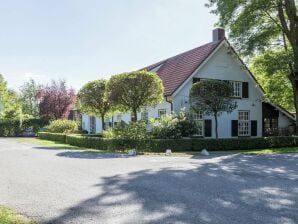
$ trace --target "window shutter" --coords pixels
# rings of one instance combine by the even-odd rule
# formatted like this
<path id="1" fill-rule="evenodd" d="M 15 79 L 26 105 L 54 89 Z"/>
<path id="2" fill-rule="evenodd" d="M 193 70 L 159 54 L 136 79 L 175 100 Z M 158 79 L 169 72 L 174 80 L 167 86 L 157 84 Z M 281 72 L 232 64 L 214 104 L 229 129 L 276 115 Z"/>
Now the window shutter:
<path id="1" fill-rule="evenodd" d="M 257 136 L 257 121 L 256 120 L 252 120 L 251 123 L 251 136 Z"/>
<path id="2" fill-rule="evenodd" d="M 233 137 L 238 136 L 238 120 L 232 120 L 231 123 L 231 134 Z"/>
<path id="3" fill-rule="evenodd" d="M 242 98 L 249 98 L 249 86 L 248 82 L 243 82 L 242 85 Z"/>
<path id="4" fill-rule="evenodd" d="M 212 135 L 212 120 L 208 119 L 209 120 L 204 120 L 204 133 L 205 137 L 211 137 Z"/>

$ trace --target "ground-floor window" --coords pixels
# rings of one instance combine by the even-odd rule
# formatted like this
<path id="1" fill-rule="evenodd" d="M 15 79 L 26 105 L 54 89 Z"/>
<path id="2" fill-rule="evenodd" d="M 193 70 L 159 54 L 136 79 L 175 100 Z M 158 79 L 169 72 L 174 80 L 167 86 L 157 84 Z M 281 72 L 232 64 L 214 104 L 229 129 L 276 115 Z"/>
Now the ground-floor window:
<path id="1" fill-rule="evenodd" d="M 202 113 L 201 111 L 197 113 L 193 112 L 192 113 L 192 119 L 193 119 L 196 131 L 197 132 L 193 135 L 199 136 L 203 136 L 204 134 L 204 124 L 203 111 Z"/>
<path id="2" fill-rule="evenodd" d="M 92 116 L 90 118 L 90 133 L 96 133 L 96 117 Z"/>
<path id="3" fill-rule="evenodd" d="M 141 120 L 147 122 L 148 120 L 148 112 L 149 111 L 145 110 L 141 112 Z"/>
<path id="4" fill-rule="evenodd" d="M 162 117 L 166 116 L 166 109 L 159 109 L 158 112 L 158 118 L 162 118 Z"/>
<path id="5" fill-rule="evenodd" d="M 278 118 L 264 118 L 264 129 L 265 135 L 278 135 Z"/>
<path id="6" fill-rule="evenodd" d="M 111 120 L 107 118 L 106 120 L 105 118 L 104 125 L 105 129 L 108 129 L 112 127 L 112 122 L 109 121 Z"/>
<path id="7" fill-rule="evenodd" d="M 250 116 L 249 111 L 238 111 L 238 136 L 250 136 Z"/>

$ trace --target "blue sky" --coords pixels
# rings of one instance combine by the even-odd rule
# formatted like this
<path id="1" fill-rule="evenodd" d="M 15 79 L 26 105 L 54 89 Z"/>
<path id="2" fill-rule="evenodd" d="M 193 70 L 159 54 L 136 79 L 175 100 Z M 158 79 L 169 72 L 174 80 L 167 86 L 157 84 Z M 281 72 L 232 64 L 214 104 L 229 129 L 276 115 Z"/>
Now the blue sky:
<path id="1" fill-rule="evenodd" d="M 82 85 L 88 81 L 101 78 L 108 78 L 113 74 L 137 69 L 211 41 L 211 33 L 217 19 L 204 4 L 209 0 L 64 0 L 0 0 L 0 72 L 8 82 L 11 88 L 18 88 L 26 79 L 33 78 L 42 84 L 52 79 L 66 78 L 67 83 L 78 90 Z"/>

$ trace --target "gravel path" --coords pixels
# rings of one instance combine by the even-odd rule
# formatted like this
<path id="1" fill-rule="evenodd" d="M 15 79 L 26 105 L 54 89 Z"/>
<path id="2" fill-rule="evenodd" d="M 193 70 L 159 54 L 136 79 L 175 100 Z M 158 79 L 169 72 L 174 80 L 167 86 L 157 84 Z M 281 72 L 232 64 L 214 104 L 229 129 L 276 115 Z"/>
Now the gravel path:
<path id="1" fill-rule="evenodd" d="M 36 220 L 40 223 L 115 223 L 119 224 L 142 223 L 218 223 L 222 224 L 245 223 L 279 223 L 298 223 L 298 154 L 253 156 L 237 155 L 202 157 L 195 157 L 187 156 L 181 157 L 147 156 L 130 157 L 110 154 L 90 153 L 39 147 L 27 144 L 16 143 L 13 139 L 0 138 L 0 205 L 9 207 Z"/>

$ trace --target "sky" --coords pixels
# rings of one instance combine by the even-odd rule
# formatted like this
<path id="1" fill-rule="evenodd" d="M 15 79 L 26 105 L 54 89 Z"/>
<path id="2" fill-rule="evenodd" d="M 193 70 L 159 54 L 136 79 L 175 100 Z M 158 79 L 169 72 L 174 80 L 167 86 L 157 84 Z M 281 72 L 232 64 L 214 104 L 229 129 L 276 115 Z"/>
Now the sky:
<path id="1" fill-rule="evenodd" d="M 218 19 L 204 5 L 209 0 L 41 0 L 0 0 L 0 72 L 7 81 L 10 88 L 17 89 L 25 81 L 32 78 L 43 85 L 53 79 L 65 79 L 68 84 L 77 90 L 86 82 L 97 79 L 107 79 L 114 74 L 135 70 L 191 49 L 211 41 L 213 28 Z"/>

